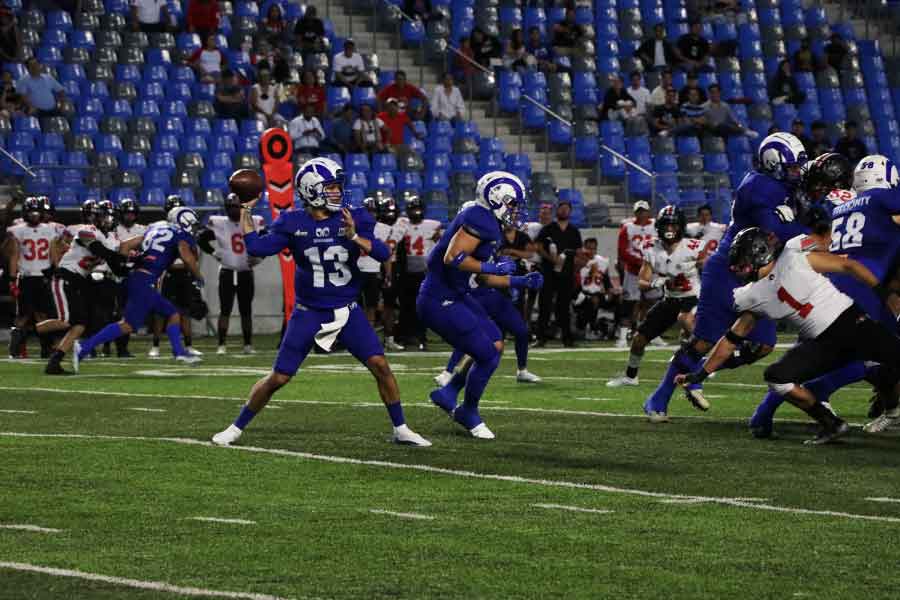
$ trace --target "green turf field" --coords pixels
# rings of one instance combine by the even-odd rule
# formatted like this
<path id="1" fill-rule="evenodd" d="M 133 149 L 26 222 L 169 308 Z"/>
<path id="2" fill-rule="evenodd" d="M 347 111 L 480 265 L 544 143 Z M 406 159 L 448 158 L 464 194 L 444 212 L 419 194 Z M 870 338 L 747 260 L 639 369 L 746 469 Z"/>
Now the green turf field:
<path id="1" fill-rule="evenodd" d="M 347 355 L 311 356 L 302 372 L 248 428 L 236 449 L 212 447 L 206 440 L 233 420 L 250 386 L 272 364 L 274 339 L 259 338 L 259 355 L 214 357 L 212 342 L 201 345 L 206 361 L 194 368 L 146 358 L 146 340 L 133 341 L 136 360 L 103 359 L 87 362 L 78 377 L 45 377 L 41 361 L 0 361 L 0 598 L 172 598 L 226 592 L 242 598 L 817 598 L 896 598 L 895 570 L 900 536 L 900 440 L 897 433 L 866 437 L 858 428 L 840 444 L 811 448 L 801 444 L 814 433 L 801 412 L 783 407 L 776 441 L 752 440 L 744 424 L 763 391 L 760 365 L 720 374 L 706 386 L 714 409 L 701 416 L 679 395 L 671 406 L 672 423 L 652 426 L 641 417 L 641 404 L 661 375 L 672 349 L 648 351 L 638 388 L 611 390 L 603 383 L 621 369 L 627 353 L 600 347 L 533 350 L 529 369 L 546 379 L 541 385 L 516 384 L 514 356 L 509 352 L 487 391 L 482 413 L 497 438 L 494 442 L 474 441 L 426 400 L 445 358 L 442 352 L 392 354 L 410 425 L 435 444 L 426 450 L 390 445 L 390 424 L 369 375 Z M 856 425 L 864 423 L 868 389 L 855 385 L 835 396 L 834 407 Z M 25 570 L 44 567 L 65 570 L 51 573 Z M 31 525 L 45 530 L 12 529 L 10 525 Z"/>

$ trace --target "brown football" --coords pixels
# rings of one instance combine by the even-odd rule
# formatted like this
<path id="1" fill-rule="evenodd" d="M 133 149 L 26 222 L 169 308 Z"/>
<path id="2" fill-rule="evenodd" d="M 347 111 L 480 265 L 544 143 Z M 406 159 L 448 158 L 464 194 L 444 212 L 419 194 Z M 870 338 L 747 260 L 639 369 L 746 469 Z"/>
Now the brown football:
<path id="1" fill-rule="evenodd" d="M 230 176 L 228 183 L 230 191 L 237 195 L 241 203 L 249 202 L 259 197 L 263 190 L 264 186 L 263 179 L 257 171 L 249 169 L 239 169 Z"/>

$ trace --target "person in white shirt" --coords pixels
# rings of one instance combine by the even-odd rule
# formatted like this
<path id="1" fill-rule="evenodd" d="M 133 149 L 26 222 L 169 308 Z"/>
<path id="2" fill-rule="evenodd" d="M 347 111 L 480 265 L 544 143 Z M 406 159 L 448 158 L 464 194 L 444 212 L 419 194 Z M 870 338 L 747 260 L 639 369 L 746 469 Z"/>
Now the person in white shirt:
<path id="1" fill-rule="evenodd" d="M 448 72 L 443 75 L 442 84 L 435 87 L 431 100 L 430 99 L 432 113 L 435 118 L 452 121 L 464 119 L 464 115 L 466 108 L 462 95 L 458 87 L 454 83 L 452 74 Z"/>
<path id="2" fill-rule="evenodd" d="M 333 83 L 336 85 L 342 85 L 351 88 L 363 82 L 365 66 L 361 55 L 355 51 L 355 44 L 353 40 L 349 38 L 344 41 L 344 50 L 333 57 L 332 68 L 334 75 Z"/>
<path id="3" fill-rule="evenodd" d="M 252 86 L 250 93 L 250 105 L 253 116 L 267 127 L 279 126 L 286 121 L 276 110 L 283 93 L 281 83 L 272 83 L 270 70 L 261 68 L 258 73 L 258 82 Z"/>
<path id="4" fill-rule="evenodd" d="M 704 251 L 710 255 L 716 251 L 717 247 L 727 228 L 727 225 L 713 221 L 713 214 L 711 205 L 705 204 L 697 209 L 698 221 L 689 223 L 686 229 L 686 236 L 692 238 L 701 240 L 704 245 Z"/>
<path id="5" fill-rule="evenodd" d="M 647 112 L 647 107 L 650 97 L 650 92 L 643 84 L 641 72 L 637 71 L 630 72 L 630 84 L 626 91 L 635 102 L 634 116 L 645 116 Z"/>
<path id="6" fill-rule="evenodd" d="M 384 133 L 385 125 L 383 121 L 375 116 L 374 112 L 371 106 L 367 104 L 363 104 L 360 109 L 360 117 L 353 123 L 353 129 L 357 152 L 367 153 L 380 152 L 385 152 L 384 137 Z"/>
<path id="7" fill-rule="evenodd" d="M 615 305 L 622 293 L 621 283 L 617 269 L 611 263 L 610 259 L 597 253 L 597 238 L 589 238 L 584 241 L 583 248 L 576 259 L 576 267 L 584 259 L 584 266 L 580 267 L 579 276 L 581 288 L 573 303 L 576 308 L 578 329 L 584 329 L 586 341 L 604 339 L 613 332 L 615 316 Z M 605 285 L 608 279 L 610 286 Z"/>
<path id="8" fill-rule="evenodd" d="M 320 143 L 325 137 L 324 131 L 320 122 L 315 115 L 315 107 L 312 103 L 304 105 L 303 114 L 291 120 L 288 126 L 288 132 L 293 142 L 294 150 L 295 153 L 301 153 L 316 154 L 319 149 Z"/>
<path id="9" fill-rule="evenodd" d="M 166 0 L 132 0 L 131 5 L 131 25 L 133 30 L 137 31 L 139 30 L 148 33 L 165 31 L 169 23 L 169 17 Z"/>
<path id="10" fill-rule="evenodd" d="M 648 104 L 648 110 L 652 110 L 653 107 L 664 105 L 666 102 L 666 94 L 667 90 L 673 87 L 672 70 L 667 68 L 662 71 L 658 85 L 652 91 L 647 102 Z"/>

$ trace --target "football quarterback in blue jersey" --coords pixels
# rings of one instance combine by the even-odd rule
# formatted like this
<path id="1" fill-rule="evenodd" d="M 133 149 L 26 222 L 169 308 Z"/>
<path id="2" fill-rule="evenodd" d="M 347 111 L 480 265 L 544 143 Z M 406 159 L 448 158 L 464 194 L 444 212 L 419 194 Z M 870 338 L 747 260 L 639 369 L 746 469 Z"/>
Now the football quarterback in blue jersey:
<path id="1" fill-rule="evenodd" d="M 263 257 L 275 255 L 286 249 L 291 251 L 296 266 L 295 283 L 296 304 L 289 321 L 271 373 L 253 385 L 248 401 L 233 424 L 212 438 L 215 444 L 229 445 L 238 440 L 247 424 L 264 408 L 274 394 L 291 380 L 315 344 L 329 351 L 337 340 L 373 374 L 393 425 L 393 440 L 398 443 L 416 446 L 431 446 L 430 442 L 410 429 L 406 424 L 400 400 L 397 382 L 384 355 L 384 350 L 363 309 L 356 303 L 363 282 L 357 263 L 362 251 L 381 263 L 390 257 L 389 247 L 374 236 L 374 218 L 363 208 L 352 210 L 343 207 L 343 170 L 334 160 L 317 158 L 304 163 L 295 176 L 295 190 L 303 205 L 302 209 L 283 212 L 265 234 L 257 233 L 250 212 L 259 198 L 241 205 L 241 220 L 247 252 L 252 256 Z"/>
<path id="2" fill-rule="evenodd" d="M 482 420 L 477 407 L 491 376 L 498 366 L 503 345 L 501 333 L 484 308 L 472 295 L 470 279 L 476 277 L 479 285 L 538 289 L 544 283 L 539 272 L 515 277 L 515 263 L 510 260 L 493 261 L 503 239 L 501 225 L 515 225 L 525 202 L 525 187 L 515 175 L 501 171 L 493 171 L 481 177 L 476 186 L 475 204 L 461 211 L 452 222 L 428 257 L 428 273 L 421 287 L 417 300 L 417 311 L 424 324 L 437 333 L 455 349 L 470 357 L 457 367 L 451 380 L 447 385 L 432 392 L 431 400 L 478 439 L 494 439 L 494 435 Z M 457 396 L 465 388 L 464 403 L 457 407 Z"/>
<path id="3" fill-rule="evenodd" d="M 696 371 L 705 355 L 738 317 L 733 308 L 733 291 L 742 284 L 729 268 L 728 255 L 734 236 L 743 229 L 754 227 L 773 233 L 783 243 L 807 230 L 796 218 L 793 209 L 793 195 L 801 176 L 803 165 L 807 162 L 805 149 L 799 139 L 789 133 L 775 133 L 764 139 L 759 148 L 759 169 L 748 173 L 735 192 L 730 224 L 714 255 L 706 261 L 701 278 L 701 289 L 692 338 L 673 358 L 663 380 L 645 402 L 644 411 L 652 422 L 667 422 L 667 407 L 675 386 L 675 375 Z M 776 340 L 775 323 L 770 320 L 760 320 L 738 353 L 724 367 L 731 368 L 754 362 L 772 351 Z M 689 400 L 699 409 L 706 410 L 709 406 L 700 389 L 695 386 L 686 389 Z"/>
<path id="4" fill-rule="evenodd" d="M 187 268 L 193 274 L 195 285 L 202 286 L 204 281 L 199 268 L 195 236 L 200 226 L 198 216 L 191 208 L 175 207 L 168 212 L 167 221 L 154 224 L 144 234 L 121 242 L 119 252 L 126 255 L 133 251 L 139 251 L 126 282 L 128 300 L 123 312 L 123 317 L 119 322 L 109 324 L 89 339 L 76 345 L 73 357 L 75 371 L 79 361 L 90 354 L 95 347 L 132 333 L 141 327 L 151 313 L 161 315 L 167 319 L 166 330 L 176 360 L 188 363 L 200 362 L 200 358 L 185 351 L 181 336 L 181 316 L 173 304 L 161 295 L 157 288 L 157 282 L 176 259 L 181 258 Z"/>

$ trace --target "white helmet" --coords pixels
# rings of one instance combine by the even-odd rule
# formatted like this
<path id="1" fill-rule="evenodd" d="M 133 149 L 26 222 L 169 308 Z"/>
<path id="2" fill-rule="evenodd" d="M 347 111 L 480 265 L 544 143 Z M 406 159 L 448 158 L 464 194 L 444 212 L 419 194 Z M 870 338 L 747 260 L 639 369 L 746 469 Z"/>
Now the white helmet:
<path id="1" fill-rule="evenodd" d="M 324 158 L 314 158 L 304 163 L 296 174 L 294 184 L 298 195 L 305 205 L 317 208 L 325 208 L 331 212 L 335 212 L 341 209 L 343 201 L 343 189 L 344 173 L 342 167 L 332 159 Z M 325 188 L 334 184 L 340 185 L 340 192 L 326 191 Z"/>
<path id="2" fill-rule="evenodd" d="M 802 167 L 807 161 L 807 155 L 803 144 L 797 137 L 790 133 L 778 132 L 766 137 L 760 145 L 758 153 L 760 168 L 762 172 L 779 181 L 795 183 L 800 179 Z"/>
<path id="3" fill-rule="evenodd" d="M 179 229 L 191 235 L 195 235 L 200 226 L 198 215 L 193 209 L 181 206 L 171 209 L 167 215 L 167 221 Z"/>
<path id="4" fill-rule="evenodd" d="M 511 173 L 503 171 L 492 171 L 481 177 L 476 186 L 476 197 L 475 201 L 478 205 L 490 210 L 501 223 L 508 226 L 517 226 L 520 213 L 524 210 L 525 202 L 525 186 L 519 178 Z"/>
<path id="5" fill-rule="evenodd" d="M 852 187 L 857 192 L 862 192 L 872 189 L 896 189 L 900 183 L 900 174 L 896 165 L 888 158 L 882 155 L 870 155 L 861 159 L 854 170 Z"/>

